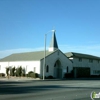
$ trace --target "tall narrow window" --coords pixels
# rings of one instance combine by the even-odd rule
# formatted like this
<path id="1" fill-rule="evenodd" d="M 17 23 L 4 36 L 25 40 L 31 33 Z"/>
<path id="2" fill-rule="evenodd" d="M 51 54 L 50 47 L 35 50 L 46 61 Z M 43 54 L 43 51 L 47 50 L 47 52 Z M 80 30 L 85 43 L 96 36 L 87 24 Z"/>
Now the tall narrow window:
<path id="1" fill-rule="evenodd" d="M 55 68 L 56 66 L 56 62 L 54 66 Z"/>
<path id="2" fill-rule="evenodd" d="M 67 74 L 68 72 L 68 65 L 67 67 Z"/>
<path id="3" fill-rule="evenodd" d="M 49 72 L 49 66 L 47 64 L 46 71 L 47 72 Z"/>

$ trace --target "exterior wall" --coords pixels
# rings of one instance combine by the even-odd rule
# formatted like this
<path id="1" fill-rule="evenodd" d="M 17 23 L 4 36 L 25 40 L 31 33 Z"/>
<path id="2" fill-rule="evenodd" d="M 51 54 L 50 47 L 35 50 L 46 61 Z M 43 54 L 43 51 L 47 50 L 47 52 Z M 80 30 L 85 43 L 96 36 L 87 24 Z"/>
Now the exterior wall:
<path id="1" fill-rule="evenodd" d="M 46 58 L 46 66 L 48 65 L 49 67 L 49 72 L 46 72 L 46 68 L 45 69 L 45 76 L 51 76 L 49 75 L 54 76 L 54 66 L 56 61 L 59 60 L 61 63 L 62 77 L 63 79 L 65 72 L 66 74 L 67 65 L 69 69 L 69 73 L 72 69 L 72 63 L 61 51 L 57 50 L 57 51 L 47 57 Z M 41 76 L 43 76 L 43 69 L 44 59 L 42 59 L 41 62 Z"/>
<path id="2" fill-rule="evenodd" d="M 73 58 L 72 62 L 73 60 L 73 67 L 86 67 L 90 68 L 90 74 L 93 75 L 99 75 L 100 73 L 100 61 L 94 59 L 93 62 L 89 62 L 89 59 L 83 58 L 82 59 L 81 63 L 80 61 L 79 63 L 79 58 Z"/>
<path id="3" fill-rule="evenodd" d="M 90 66 L 91 70 L 91 75 L 100 75 L 100 62 L 97 61 L 99 60 L 93 60 L 93 64 L 91 68 Z"/>
<path id="4" fill-rule="evenodd" d="M 7 62 L 0 62 L 0 73 L 5 73 L 6 75 L 6 67 L 10 64 Z"/>
<path id="5" fill-rule="evenodd" d="M 11 67 L 17 67 L 15 68 L 22 66 L 20 67 L 25 68 L 26 72 L 26 74 L 30 71 L 34 71 L 34 69 L 35 69 L 35 73 L 41 74 L 40 73 L 40 61 L 13 61 L 15 62 L 11 61 L 13 62 L 0 62 L 1 70 L 0 68 L 0 73 L 5 73 L 6 75 L 6 67 L 10 66 Z M 34 67 L 35 67 L 35 68 L 34 68 Z"/>

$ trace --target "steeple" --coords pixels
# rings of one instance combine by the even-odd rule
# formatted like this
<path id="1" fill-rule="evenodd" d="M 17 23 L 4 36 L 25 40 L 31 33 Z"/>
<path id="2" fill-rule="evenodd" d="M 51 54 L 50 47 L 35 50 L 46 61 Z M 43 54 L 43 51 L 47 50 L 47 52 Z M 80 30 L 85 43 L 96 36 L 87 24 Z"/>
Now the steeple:
<path id="1" fill-rule="evenodd" d="M 55 30 L 53 30 L 53 34 L 52 39 L 50 44 L 49 51 L 54 51 L 58 49 L 58 46 L 55 33 Z"/>

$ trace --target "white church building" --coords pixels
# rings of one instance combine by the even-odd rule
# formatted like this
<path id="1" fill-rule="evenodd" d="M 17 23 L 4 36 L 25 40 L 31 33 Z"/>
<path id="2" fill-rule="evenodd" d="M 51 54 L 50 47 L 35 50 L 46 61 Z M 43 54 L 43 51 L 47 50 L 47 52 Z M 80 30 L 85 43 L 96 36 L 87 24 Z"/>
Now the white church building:
<path id="1" fill-rule="evenodd" d="M 91 75 L 99 75 L 100 73 L 100 57 L 98 57 L 90 55 L 78 53 L 72 52 L 64 53 L 60 50 L 59 50 L 56 38 L 55 32 L 54 31 L 51 42 L 49 49 L 46 51 L 45 64 L 45 68 L 44 65 L 44 51 L 29 52 L 19 53 L 12 54 L 4 58 L 0 59 L 0 73 L 5 73 L 6 75 L 6 68 L 9 67 L 17 67 L 15 68 L 22 66 L 25 70 L 26 74 L 31 71 L 32 71 L 39 74 L 39 77 L 43 77 L 43 73 L 45 77 L 52 76 L 55 78 L 64 78 L 66 72 L 67 73 L 72 73 L 72 71 L 75 78 L 80 77 L 87 77 Z"/>

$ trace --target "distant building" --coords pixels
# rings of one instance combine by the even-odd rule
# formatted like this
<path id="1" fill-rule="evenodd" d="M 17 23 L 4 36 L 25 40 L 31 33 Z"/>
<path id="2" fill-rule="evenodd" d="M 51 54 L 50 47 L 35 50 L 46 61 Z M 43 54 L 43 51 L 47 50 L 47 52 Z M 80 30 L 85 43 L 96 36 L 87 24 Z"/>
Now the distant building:
<path id="1" fill-rule="evenodd" d="M 72 52 L 66 53 L 64 53 L 60 50 L 59 50 L 55 34 L 55 32 L 54 31 L 50 46 L 48 51 L 46 51 L 46 59 L 45 57 L 46 62 L 45 65 L 46 63 L 44 70 L 45 74 L 44 74 L 46 77 L 51 76 L 53 76 L 55 78 L 63 78 L 68 72 L 68 74 L 73 73 L 73 76 L 76 77 L 89 77 L 91 75 L 99 75 L 100 73 L 100 57 L 93 56 L 91 55 L 76 53 Z M 17 53 L 13 54 L 2 59 L 0 59 L 0 73 L 5 73 L 6 75 L 6 68 L 9 67 L 16 67 L 16 68 L 21 66 L 21 67 L 25 69 L 25 73 L 27 74 L 28 72 L 32 71 L 39 74 L 39 77 L 43 77 L 43 72 L 44 58 L 44 51 L 35 51 L 37 52 L 33 52 Z"/>

